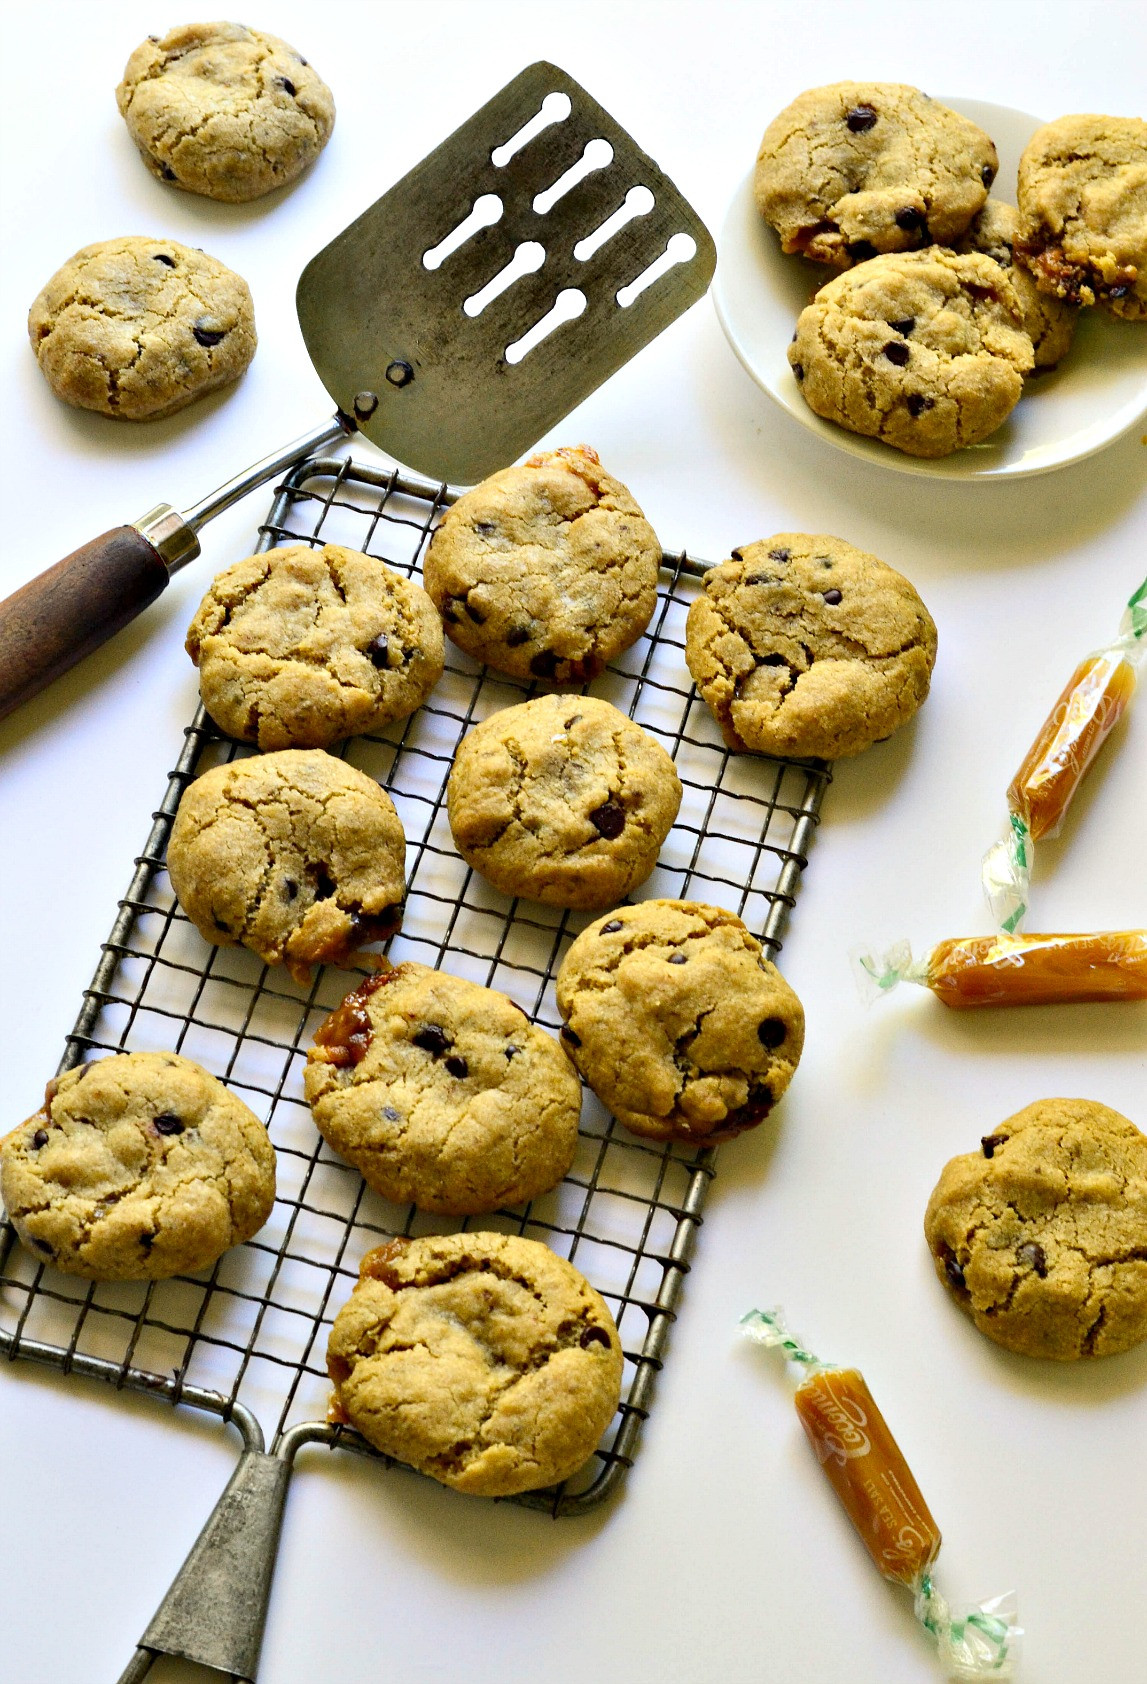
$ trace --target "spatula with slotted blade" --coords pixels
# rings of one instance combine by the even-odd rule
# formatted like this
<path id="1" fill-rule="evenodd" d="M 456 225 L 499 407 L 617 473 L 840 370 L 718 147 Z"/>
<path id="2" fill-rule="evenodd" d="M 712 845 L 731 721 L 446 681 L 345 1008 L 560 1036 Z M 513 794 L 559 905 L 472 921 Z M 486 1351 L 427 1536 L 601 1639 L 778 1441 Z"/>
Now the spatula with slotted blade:
<path id="1" fill-rule="evenodd" d="M 648 155 L 569 75 L 542 61 L 524 70 L 310 262 L 299 281 L 296 304 L 304 338 L 317 371 L 337 404 L 377 446 L 417 471 L 467 485 L 510 463 L 705 292 L 715 265 L 714 243 L 698 216 Z M 451 234 L 464 236 L 451 251 Z"/>
<path id="2" fill-rule="evenodd" d="M 308 264 L 297 287 L 298 316 L 313 364 L 338 407 L 335 417 L 242 473 L 182 514 L 166 503 L 82 546 L 0 602 L 0 720 L 121 629 L 161 593 L 172 574 L 200 553 L 197 533 L 214 515 L 325 444 L 359 430 L 402 464 L 460 486 L 509 464 L 705 292 L 715 267 L 715 245 L 701 221 L 657 166 L 571 77 L 545 62 L 526 69 Z"/>

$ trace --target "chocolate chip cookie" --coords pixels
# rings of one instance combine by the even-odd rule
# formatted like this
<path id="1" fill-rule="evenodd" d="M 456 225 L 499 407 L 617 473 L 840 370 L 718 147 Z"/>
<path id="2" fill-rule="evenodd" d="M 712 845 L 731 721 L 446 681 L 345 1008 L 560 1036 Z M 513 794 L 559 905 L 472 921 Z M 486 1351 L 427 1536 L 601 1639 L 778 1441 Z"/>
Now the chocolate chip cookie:
<path id="1" fill-rule="evenodd" d="M 934 458 L 982 441 L 999 427 L 1017 403 L 1035 358 L 1017 293 L 1008 274 L 988 257 L 933 248 L 926 251 L 877 257 L 828 283 L 802 312 L 787 356 L 806 402 L 814 412 L 855 433 L 873 436 L 910 455 Z"/>
<path id="2" fill-rule="evenodd" d="M 954 248 L 958 252 L 979 252 L 989 257 L 1007 271 L 1018 296 L 1023 316 L 1023 326 L 1033 343 L 1034 365 L 1037 370 L 1054 367 L 1068 351 L 1073 337 L 1078 311 L 1074 305 L 1040 290 L 1028 270 L 1013 259 L 1020 215 L 1015 208 L 990 196 L 984 207 Z"/>
<path id="3" fill-rule="evenodd" d="M 28 335 L 41 368 L 55 395 L 70 404 L 124 420 L 152 420 L 171 415 L 205 394 L 239 378 L 252 360 L 257 343 L 251 294 L 245 281 L 213 257 L 174 241 L 130 236 L 84 246 L 56 272 L 30 306 Z"/>
<path id="4" fill-rule="evenodd" d="M 623 1352 L 608 1307 L 575 1267 L 538 1242 L 515 1236 L 473 1232 L 390 1242 L 364 1257 L 359 1282 L 333 1324 L 328 1347 L 328 1369 L 347 1420 L 375 1447 L 458 1491 L 492 1498 L 549 1486 L 572 1476 L 592 1454 L 618 1406 Z"/>
<path id="5" fill-rule="evenodd" d="M 1041 291 L 1075 304 L 1101 304 L 1118 316 L 1135 321 L 1147 320 L 1147 120 L 1083 114 L 1063 117 L 1037 131 L 1022 154 L 1018 175 L 1019 230 L 1015 245 L 1016 256 L 1030 268 Z"/>
<path id="6" fill-rule="evenodd" d="M 555 983 L 564 1044 L 593 1091 L 626 1127 L 640 1135 L 706 1145 L 729 1139 L 763 1121 L 788 1086 L 801 1055 L 805 1017 L 799 1000 L 739 918 L 724 909 L 686 901 L 651 900 L 613 911 L 578 935 L 564 958 Z"/>
<path id="7" fill-rule="evenodd" d="M 856 754 L 906 724 L 927 696 L 938 643 L 934 622 L 910 581 L 874 557 L 831 535 L 781 533 L 734 550 L 732 559 L 706 573 L 703 593 L 692 602 L 686 624 L 686 662 L 730 749 L 750 749 L 780 757 L 840 758 Z"/>
<path id="8" fill-rule="evenodd" d="M 424 702 L 443 671 L 444 641 L 438 614 L 424 589 L 376 559 L 338 545 L 293 544 L 244 559 L 218 575 L 203 599 L 188 632 L 186 648 L 199 670 L 204 706 L 224 732 L 268 750 L 323 746 L 408 716 Z"/>
<path id="9" fill-rule="evenodd" d="M 880 253 L 904 251 L 957 239 L 982 206 L 999 167 L 995 145 L 978 126 L 909 85 L 868 82 L 842 82 L 806 91 L 781 112 L 766 129 L 757 158 L 754 187 L 760 213 L 781 237 L 782 249 L 842 268 Z"/>
<path id="10" fill-rule="evenodd" d="M 499 472 L 465 495 L 446 513 L 433 538 L 425 562 L 425 585 L 443 616 L 450 639 L 475 658 L 513 676 L 567 682 L 590 680 L 641 635 L 653 614 L 662 551 L 655 534 L 626 487 L 605 473 L 595 452 L 585 445 L 537 454 L 525 464 Z"/>
<path id="11" fill-rule="evenodd" d="M 551 1189 L 568 1172 L 576 1148 L 581 1086 L 561 1047 L 504 994 L 410 961 L 374 974 L 357 987 L 317 1030 L 304 1076 L 305 1093 L 318 1129 L 334 1150 L 356 1166 L 370 1186 L 394 1202 L 446 1214 L 472 1214 L 520 1204 Z"/>
<path id="12" fill-rule="evenodd" d="M 503 893 L 567 907 L 594 909 L 614 904 L 649 876 L 678 811 L 683 790 L 669 754 L 652 737 L 607 702 L 591 697 L 547 695 L 495 713 L 467 734 L 459 745 L 447 787 L 449 822 L 460 855 Z"/>
<path id="13" fill-rule="evenodd" d="M 266 1221 L 275 1197 L 275 1155 L 263 1124 L 232 1092 L 193 1061 L 170 1053 L 127 1053 L 80 1066 L 49 1082 L 41 1110 L 6 1136 L 0 1148 L 0 1189 L 12 1224 L 33 1255 L 66 1273 L 94 1280 L 156 1280 L 209 1267 L 225 1250 L 250 1238 Z"/>
<path id="14" fill-rule="evenodd" d="M 328 141 L 336 115 L 331 92 L 304 57 L 276 37 L 229 21 L 181 25 L 161 37 L 150 36 L 131 54 L 116 93 L 117 106 L 147 167 L 159 179 L 198 194 L 231 203 L 250 201 L 294 181 L 313 161 Z"/>
<path id="15" fill-rule="evenodd" d="M 1011 1351 L 1063 1361 L 1114 1354 L 1147 1339 L 1147 1139 L 1125 1116 L 1099 1103 L 1081 1099 L 1046 1099 L 1029 1105 L 984 1136 L 979 1150 L 949 1161 L 929 1201 L 923 1226 L 938 1277 L 981 1332 Z"/>
<path id="16" fill-rule="evenodd" d="M 405 837 L 390 796 L 370 777 L 321 750 L 289 750 L 237 760 L 205 772 L 183 793 L 166 853 L 168 870 L 178 902 L 206 941 L 223 946 L 242 943 L 268 964 L 285 964 L 295 981 L 307 983 L 314 963 L 345 964 L 358 949 L 392 935 L 401 922 L 404 882 Z"/>

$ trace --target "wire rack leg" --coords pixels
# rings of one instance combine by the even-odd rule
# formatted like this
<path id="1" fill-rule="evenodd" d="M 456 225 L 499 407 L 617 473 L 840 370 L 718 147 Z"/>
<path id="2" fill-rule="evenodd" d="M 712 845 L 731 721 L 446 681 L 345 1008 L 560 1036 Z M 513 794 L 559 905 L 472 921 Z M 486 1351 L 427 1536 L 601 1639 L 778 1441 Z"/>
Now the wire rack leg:
<path id="1" fill-rule="evenodd" d="M 139 1684 L 157 1653 L 189 1660 L 239 1680 L 255 1680 L 291 1464 L 282 1458 L 246 1448 L 229 1483 L 143 1637 L 118 1684 Z"/>

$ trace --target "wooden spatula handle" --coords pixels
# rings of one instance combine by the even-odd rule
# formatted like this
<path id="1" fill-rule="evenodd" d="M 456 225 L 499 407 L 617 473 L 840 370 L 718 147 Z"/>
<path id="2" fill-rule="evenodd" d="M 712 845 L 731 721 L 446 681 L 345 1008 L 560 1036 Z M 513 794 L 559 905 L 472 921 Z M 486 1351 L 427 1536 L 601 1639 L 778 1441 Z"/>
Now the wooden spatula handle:
<path id="1" fill-rule="evenodd" d="M 16 709 L 117 632 L 160 594 L 169 580 L 168 568 L 158 550 L 132 526 L 124 525 L 95 538 L 17 590 L 0 604 L 0 719 Z"/>

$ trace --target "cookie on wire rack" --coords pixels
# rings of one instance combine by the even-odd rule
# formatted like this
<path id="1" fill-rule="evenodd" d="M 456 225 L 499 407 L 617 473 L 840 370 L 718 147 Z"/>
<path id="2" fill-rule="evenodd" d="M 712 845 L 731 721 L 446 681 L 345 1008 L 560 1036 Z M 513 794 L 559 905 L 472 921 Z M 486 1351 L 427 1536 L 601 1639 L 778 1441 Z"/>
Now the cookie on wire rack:
<path id="1" fill-rule="evenodd" d="M 495 713 L 469 732 L 458 747 L 447 790 L 450 828 L 460 855 L 500 891 L 560 906 L 594 909 L 612 905 L 649 877 L 681 803 L 682 787 L 671 758 L 659 742 L 609 703 L 589 696 L 546 695 Z"/>
<path id="2" fill-rule="evenodd" d="M 427 551 L 424 570 L 426 586 L 443 616 L 450 640 L 476 659 L 516 678 L 564 683 L 591 680 L 643 633 L 654 611 L 662 548 L 628 489 L 604 470 L 595 451 L 583 445 L 540 453 L 522 465 L 504 469 L 465 494 L 444 514 Z"/>
<path id="3" fill-rule="evenodd" d="M 552 1189 L 570 1169 L 576 1147 L 581 1104 L 581 1085 L 558 1041 L 533 1024 L 504 993 L 409 961 L 371 976 L 353 990 L 316 1031 L 304 1074 L 305 1093 L 319 1131 L 335 1151 L 355 1165 L 371 1187 L 394 1202 L 446 1214 L 476 1214 L 522 1203 Z"/>
<path id="4" fill-rule="evenodd" d="M 174 1053 L 130 1052 L 78 1066 L 48 1084 L 42 1109 L 5 1137 L 0 1149 L 0 1188 L 13 1227 L 34 1255 L 65 1273 L 95 1280 L 154 1280 L 207 1268 L 227 1249 L 250 1238 L 267 1221 L 275 1196 L 275 1154 L 263 1124 L 238 1097 L 199 1065 Z"/>
<path id="5" fill-rule="evenodd" d="M 715 715 L 728 747 L 779 756 L 833 759 L 856 754 L 893 733 L 912 717 L 927 696 L 937 648 L 936 626 L 911 582 L 880 560 L 829 534 L 780 533 L 734 550 L 731 559 L 706 573 L 703 592 L 691 603 L 686 624 L 686 662 L 702 696 Z"/>
<path id="6" fill-rule="evenodd" d="M 707 1145 L 727 1140 L 763 1122 L 789 1085 L 803 1049 L 804 1016 L 800 1001 L 739 917 L 721 908 L 688 901 L 648 900 L 616 909 L 584 930 L 572 944 L 559 969 L 556 986 L 563 1042 L 591 1089 L 628 1129 L 643 1136 Z"/>
<path id="7" fill-rule="evenodd" d="M 359 949 L 394 934 L 401 922 L 404 893 L 405 835 L 392 800 L 372 778 L 321 749 L 284 751 L 241 759 L 210 769 L 187 787 L 177 810 L 167 850 L 168 873 L 181 907 L 206 941 L 223 946 L 242 943 L 268 964 L 285 964 L 295 981 L 307 983 L 313 964 L 345 964 Z"/>
<path id="8" fill-rule="evenodd" d="M 218 574 L 201 602 L 187 634 L 186 649 L 199 670 L 203 703 L 217 724 L 231 736 L 258 744 L 262 750 L 325 747 L 349 736 L 374 730 L 414 712 L 427 698 L 444 669 L 444 642 L 440 618 L 425 590 L 375 558 L 336 544 L 291 544 L 242 559 Z"/>
<path id="9" fill-rule="evenodd" d="M 619 1404 L 623 1357 L 616 1327 L 603 1299 L 573 1265 L 538 1242 L 514 1235 L 468 1232 L 389 1242 L 366 1255 L 355 1291 L 334 1320 L 328 1346 L 328 1368 L 345 1418 L 376 1448 L 457 1490 L 479 1496 L 504 1496 L 553 1485 L 577 1473 L 593 1452 Z"/>

